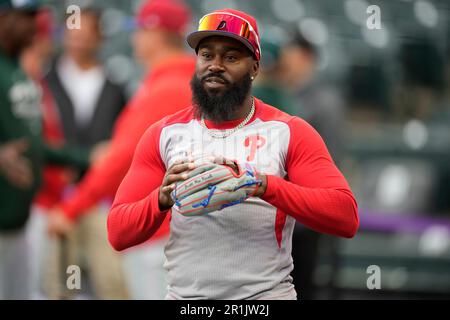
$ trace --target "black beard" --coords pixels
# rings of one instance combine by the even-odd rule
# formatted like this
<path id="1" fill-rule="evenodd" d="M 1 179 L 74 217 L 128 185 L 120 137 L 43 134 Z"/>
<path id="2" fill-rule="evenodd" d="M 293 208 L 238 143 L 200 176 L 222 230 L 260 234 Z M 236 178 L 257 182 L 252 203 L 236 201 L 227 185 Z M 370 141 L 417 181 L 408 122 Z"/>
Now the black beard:
<path id="1" fill-rule="evenodd" d="M 195 107 L 195 115 L 198 119 L 202 116 L 207 119 L 216 123 L 232 120 L 236 112 L 245 100 L 251 89 L 251 81 L 250 74 L 246 74 L 241 81 L 234 83 L 227 89 L 221 93 L 208 93 L 203 87 L 202 82 L 207 78 L 213 76 L 220 78 L 226 81 L 220 74 L 209 74 L 200 80 L 194 73 L 194 75 L 190 83 L 193 96 L 193 104 Z M 228 80 L 225 84 L 229 84 Z"/>

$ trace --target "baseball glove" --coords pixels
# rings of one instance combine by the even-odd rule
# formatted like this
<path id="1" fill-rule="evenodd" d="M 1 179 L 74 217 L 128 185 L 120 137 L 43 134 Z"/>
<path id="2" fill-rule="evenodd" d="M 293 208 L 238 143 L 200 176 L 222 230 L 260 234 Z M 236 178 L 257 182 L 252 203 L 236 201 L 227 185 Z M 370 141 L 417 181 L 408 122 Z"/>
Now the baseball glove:
<path id="1" fill-rule="evenodd" d="M 187 180 L 177 183 L 176 187 L 171 195 L 175 203 L 175 207 L 182 215 L 189 216 L 203 215 L 208 213 L 241 203 L 255 194 L 262 181 L 257 179 L 257 174 L 255 169 L 247 163 L 243 166 L 234 162 L 229 164 L 206 163 L 202 164 L 190 172 L 189 171 Z"/>

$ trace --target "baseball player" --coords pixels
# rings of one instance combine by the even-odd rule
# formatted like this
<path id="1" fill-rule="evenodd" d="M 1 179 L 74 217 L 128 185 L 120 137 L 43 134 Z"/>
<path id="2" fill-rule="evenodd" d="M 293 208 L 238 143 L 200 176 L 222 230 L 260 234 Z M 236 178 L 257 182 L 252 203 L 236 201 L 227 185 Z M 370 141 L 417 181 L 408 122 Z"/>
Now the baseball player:
<path id="1" fill-rule="evenodd" d="M 193 105 L 154 124 L 146 132 L 138 144 L 131 167 L 118 190 L 108 218 L 109 241 L 115 249 L 122 250 L 143 242 L 153 235 L 170 212 L 170 238 L 165 248 L 168 289 L 167 299 L 296 299 L 297 295 L 290 274 L 294 267 L 291 255 L 291 238 L 296 220 L 315 231 L 348 238 L 355 236 L 359 224 L 356 201 L 345 179 L 335 165 L 321 137 L 310 125 L 300 118 L 288 115 L 251 95 L 252 82 L 258 74 L 261 53 L 257 23 L 253 17 L 237 10 L 223 9 L 206 15 L 200 20 L 198 30 L 188 35 L 187 42 L 197 53 L 196 72 L 191 82 Z"/>

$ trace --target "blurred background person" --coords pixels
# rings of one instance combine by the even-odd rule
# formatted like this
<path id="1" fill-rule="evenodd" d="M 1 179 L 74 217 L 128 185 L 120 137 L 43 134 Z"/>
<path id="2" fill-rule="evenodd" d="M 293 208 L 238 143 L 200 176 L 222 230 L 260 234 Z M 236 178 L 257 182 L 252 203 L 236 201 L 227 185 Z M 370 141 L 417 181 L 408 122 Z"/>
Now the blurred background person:
<path id="1" fill-rule="evenodd" d="M 342 152 L 342 137 L 345 120 L 345 110 L 343 98 L 339 92 L 339 90 L 319 76 L 318 69 L 320 54 L 319 49 L 311 42 L 306 39 L 300 32 L 296 32 L 289 43 L 283 49 L 281 55 L 281 80 L 283 85 L 294 97 L 294 105 L 291 112 L 307 121 L 320 133 L 335 161 L 339 162 L 339 157 Z"/>
<path id="2" fill-rule="evenodd" d="M 35 18 L 36 26 L 36 33 L 30 45 L 21 52 L 20 59 L 20 64 L 26 74 L 36 85 L 40 89 L 41 95 L 42 131 L 43 137 L 48 144 L 57 147 L 64 144 L 63 134 L 58 112 L 55 105 L 47 84 L 44 78 L 45 74 L 45 69 L 50 61 L 54 49 L 52 35 L 53 24 L 52 14 L 49 8 L 40 8 L 37 13 Z M 44 244 L 50 240 L 45 239 L 44 224 L 41 215 L 44 211 L 42 208 L 51 208 L 52 204 L 60 198 L 64 188 L 70 180 L 68 174 L 69 169 L 56 165 L 47 164 L 44 168 L 42 175 L 42 184 L 38 193 L 33 201 L 32 214 L 27 226 L 27 235 L 29 243 L 30 269 L 32 282 L 31 291 L 31 298 L 43 298 L 40 288 L 41 282 L 40 276 L 43 272 L 44 260 L 48 248 Z"/>
<path id="3" fill-rule="evenodd" d="M 100 22 L 101 11 L 93 8 L 81 7 L 80 29 L 71 29 L 65 28 L 62 40 L 62 52 L 54 62 L 46 76 L 46 80 L 54 98 L 61 120 L 65 139 L 70 143 L 76 143 L 90 148 L 96 144 L 110 139 L 113 125 L 118 115 L 126 105 L 126 100 L 123 88 L 112 81 L 107 75 L 99 58 L 99 52 L 103 39 Z"/>
<path id="4" fill-rule="evenodd" d="M 64 48 L 61 59 L 57 59 L 48 73 L 48 66 L 52 51 L 52 15 L 50 10 L 40 10 L 36 18 L 38 31 L 31 46 L 22 53 L 21 58 L 22 65 L 27 73 L 40 87 L 43 94 L 42 105 L 44 136 L 47 142 L 55 146 L 59 146 L 67 142 L 89 148 L 97 147 L 94 152 L 96 155 L 110 136 L 115 119 L 125 104 L 123 89 L 108 79 L 97 57 L 101 41 L 99 14 L 92 9 L 84 8 L 81 15 L 81 29 L 66 30 L 64 34 Z M 29 226 L 29 235 L 33 249 L 34 297 L 56 298 L 68 293 L 63 287 L 65 269 L 59 265 L 60 259 L 53 256 L 57 253 L 71 258 L 70 264 L 81 265 L 89 277 L 93 296 L 102 299 L 127 298 L 119 256 L 113 252 L 108 244 L 104 226 L 106 217 L 101 207 L 93 209 L 93 213 L 82 220 L 68 238 L 65 248 L 60 248 L 61 244 L 59 239 L 45 237 L 46 215 L 50 209 L 63 198 L 64 194 L 70 192 L 70 183 L 74 183 L 82 173 L 49 165 L 44 170 L 43 185 L 34 202 L 33 213 Z"/>
<path id="5" fill-rule="evenodd" d="M 62 164 L 70 164 L 85 168 L 88 164 L 88 153 L 78 148 L 51 148 L 42 141 L 41 94 L 39 88 L 26 76 L 19 63 L 20 54 L 32 43 L 36 30 L 36 17 L 38 6 L 34 3 L 25 1 L 18 3 L 10 1 L 1 1 L 0 6 L 0 68 L 1 72 L 0 91 L 1 111 L 0 122 L 0 166 L 3 170 L 0 179 L 1 208 L 0 221 L 0 298 L 9 299 L 25 299 L 30 298 L 30 292 L 29 247 L 27 242 L 25 228 L 30 212 L 31 203 L 41 183 L 42 167 L 45 161 Z M 19 176 L 13 176 L 4 170 L 15 170 L 19 172 Z M 11 165 L 15 157 L 18 164 Z"/>
<path id="6" fill-rule="evenodd" d="M 0 299 L 30 299 L 30 269 L 28 257 L 29 253 L 24 228 L 26 222 L 28 218 L 31 201 L 39 185 L 40 179 L 40 165 L 42 157 L 42 152 L 38 146 L 40 138 L 40 114 L 39 105 L 40 93 L 30 80 L 26 78 L 17 61 L 20 54 L 31 43 L 36 29 L 35 24 L 36 7 L 27 4 L 17 7 L 11 2 L 3 0 L 0 4 L 0 68 L 1 72 L 0 91 L 1 110 L 0 125 L 0 143 L 3 148 L 15 139 L 24 138 L 21 145 L 16 144 L 15 152 L 17 159 L 17 165 L 23 163 L 22 175 L 26 173 L 26 179 L 18 179 L 16 184 L 13 179 L 7 180 L 5 175 L 0 175 L 0 193 L 2 197 L 2 201 L 0 216 Z M 20 155 L 24 152 L 25 159 Z"/>
<path id="7" fill-rule="evenodd" d="M 260 68 L 260 72 L 255 80 L 253 89 L 252 90 L 253 95 L 264 101 L 268 104 L 274 106 L 287 113 L 292 114 L 298 111 L 294 109 L 293 98 L 291 95 L 290 87 L 286 87 L 286 83 L 284 83 L 285 77 L 282 73 L 286 71 L 281 69 L 282 65 L 282 44 L 280 39 L 272 38 L 268 38 L 269 34 L 266 37 L 261 39 L 261 51 L 265 53 L 261 56 Z"/>
<path id="8" fill-rule="evenodd" d="M 281 66 L 280 79 L 283 85 L 293 97 L 293 101 L 290 112 L 308 121 L 319 133 L 324 140 L 334 160 L 338 164 L 343 151 L 342 137 L 345 121 L 345 112 L 343 99 L 335 87 L 321 79 L 318 73 L 318 67 L 320 56 L 319 49 L 299 32 L 295 32 L 293 37 L 282 50 L 280 62 Z M 315 290 L 314 275 L 318 261 L 319 253 L 319 241 L 328 246 L 328 251 L 333 261 L 332 268 L 336 271 L 336 242 L 333 238 L 322 235 L 297 223 L 294 230 L 292 255 L 294 260 L 293 276 L 296 287 L 301 288 L 300 295 L 301 299 L 316 299 Z"/>
<path id="9" fill-rule="evenodd" d="M 113 126 L 119 114 L 126 104 L 124 89 L 109 79 L 98 57 L 102 41 L 100 18 L 101 12 L 95 9 L 82 6 L 80 18 L 80 29 L 65 29 L 62 40 L 63 47 L 62 52 L 55 60 L 46 76 L 46 80 L 54 98 L 63 129 L 64 138 L 70 143 L 76 143 L 87 148 L 96 148 L 94 152 L 97 157 L 107 145 L 107 141 L 111 136 Z M 122 265 L 119 256 L 112 251 L 108 244 L 104 226 L 106 222 L 105 208 L 99 202 L 98 206 L 91 208 L 92 212 L 78 221 L 77 226 L 69 236 L 70 241 L 67 250 L 75 252 L 66 252 L 73 257 L 84 257 L 85 264 L 76 263 L 83 266 L 88 275 L 94 297 L 101 299 L 125 299 L 127 295 L 122 273 Z M 48 280 L 60 281 L 56 274 L 47 276 Z M 66 188 L 65 197 L 70 194 L 70 188 Z M 76 180 L 81 178 L 85 172 L 80 172 Z M 60 197 L 52 206 L 56 204 L 64 198 Z M 50 287 L 55 288 L 55 284 Z"/>
<path id="10" fill-rule="evenodd" d="M 189 82 L 194 72 L 195 58 L 184 51 L 184 34 L 191 17 L 189 8 L 181 1 L 173 0 L 148 0 L 139 8 L 136 20 L 137 28 L 133 36 L 133 46 L 136 57 L 147 72 L 140 87 L 126 108 L 121 114 L 116 124 L 110 146 L 103 157 L 91 168 L 78 185 L 74 193 L 62 202 L 50 217 L 49 231 L 54 234 L 64 234 L 76 220 L 85 215 L 90 208 L 106 196 L 113 196 L 130 165 L 138 141 L 148 127 L 165 116 L 180 110 L 185 105 L 191 103 L 191 95 Z M 164 254 L 163 249 L 168 237 L 168 219 L 149 242 L 124 254 L 125 272 L 131 299 L 163 299 L 166 294 L 165 270 L 163 270 Z"/>

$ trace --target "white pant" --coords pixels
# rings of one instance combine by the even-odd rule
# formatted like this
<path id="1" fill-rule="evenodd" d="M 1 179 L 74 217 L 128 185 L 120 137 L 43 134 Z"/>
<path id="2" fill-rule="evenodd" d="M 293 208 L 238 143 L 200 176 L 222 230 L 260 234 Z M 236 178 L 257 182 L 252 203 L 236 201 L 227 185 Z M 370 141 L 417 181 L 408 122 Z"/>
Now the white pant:
<path id="1" fill-rule="evenodd" d="M 123 259 L 125 276 L 131 300 L 164 300 L 167 293 L 166 271 L 163 267 L 165 260 L 164 247 L 169 237 L 167 237 L 127 250 L 124 254 Z"/>
<path id="2" fill-rule="evenodd" d="M 166 272 L 163 266 L 165 260 L 164 247 L 169 237 L 167 237 L 136 247 L 131 248 L 123 253 L 122 260 L 122 265 L 129 298 L 135 300 L 163 300 L 167 293 Z M 28 235 L 32 250 L 30 258 L 33 266 L 31 275 L 32 299 L 45 299 L 46 297 L 42 292 L 42 274 L 46 265 L 44 256 L 45 257 L 51 249 L 49 245 L 50 240 L 46 233 L 47 219 L 47 214 L 43 213 L 39 208 L 34 207 L 28 226 Z"/>
<path id="3" fill-rule="evenodd" d="M 29 255 L 30 259 L 31 295 L 31 299 L 46 299 L 42 292 L 42 275 L 44 271 L 46 254 L 48 253 L 50 240 L 47 233 L 47 214 L 43 212 L 43 210 L 35 206 L 32 209 L 32 213 L 28 222 L 26 231 L 30 249 Z"/>
<path id="4" fill-rule="evenodd" d="M 30 280 L 28 250 L 28 245 L 25 230 L 22 229 L 18 231 L 6 232 L 0 232 L 0 300 L 18 299 L 22 300 L 30 298 Z"/>
<path id="5" fill-rule="evenodd" d="M 43 299 L 78 298 L 85 297 L 99 299 L 124 299 L 128 298 L 127 290 L 124 277 L 122 257 L 112 249 L 107 240 L 106 221 L 106 210 L 102 207 L 96 207 L 81 217 L 73 229 L 68 235 L 63 249 L 60 240 L 47 236 L 48 213 L 44 209 L 34 206 L 27 230 L 31 245 L 32 277 L 32 299 Z M 68 276 L 66 269 L 70 265 L 82 266 L 83 272 L 87 270 L 88 278 L 88 291 L 83 284 L 83 290 L 66 290 L 66 280 Z M 67 261 L 61 261 L 62 256 Z"/>

